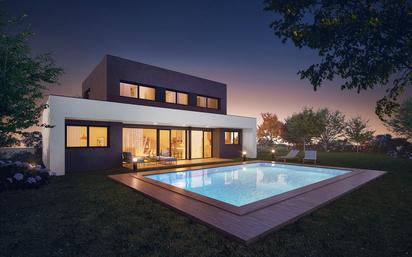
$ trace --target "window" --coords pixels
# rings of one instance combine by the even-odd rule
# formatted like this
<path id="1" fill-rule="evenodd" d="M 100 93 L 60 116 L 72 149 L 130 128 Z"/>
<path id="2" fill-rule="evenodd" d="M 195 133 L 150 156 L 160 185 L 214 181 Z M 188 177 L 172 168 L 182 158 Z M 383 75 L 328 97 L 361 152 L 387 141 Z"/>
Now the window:
<path id="1" fill-rule="evenodd" d="M 230 131 L 226 131 L 225 134 L 225 144 L 239 144 L 239 132 Z"/>
<path id="2" fill-rule="evenodd" d="M 169 90 L 166 90 L 165 93 L 165 102 L 170 103 L 175 103 L 184 105 L 188 105 L 188 94 Z"/>
<path id="3" fill-rule="evenodd" d="M 214 98 L 207 98 L 207 107 L 213 109 L 218 109 L 218 99 Z"/>
<path id="4" fill-rule="evenodd" d="M 106 127 L 89 127 L 89 146 L 92 147 L 107 147 L 108 145 L 108 128 Z"/>
<path id="5" fill-rule="evenodd" d="M 155 88 L 143 86 L 139 86 L 139 99 L 151 100 L 154 101 L 155 99 Z"/>
<path id="6" fill-rule="evenodd" d="M 108 147 L 108 127 L 91 126 L 66 125 L 66 147 Z"/>
<path id="7" fill-rule="evenodd" d="M 122 82 L 120 82 L 120 96 L 130 97 L 135 98 L 150 100 L 155 100 L 155 88 L 143 86 L 140 86 L 128 83 Z"/>
<path id="8" fill-rule="evenodd" d="M 207 98 L 202 96 L 197 96 L 197 105 L 198 107 L 202 107 L 206 108 L 207 106 Z"/>
<path id="9" fill-rule="evenodd" d="M 127 83 L 120 82 L 120 95 L 122 96 L 136 98 L 138 97 L 138 86 L 136 85 L 131 84 Z"/>
<path id="10" fill-rule="evenodd" d="M 178 92 L 177 95 L 177 103 L 183 105 L 188 105 L 188 95 L 189 94 L 185 93 Z"/>
<path id="11" fill-rule="evenodd" d="M 216 98 L 201 96 L 197 96 L 197 106 L 199 107 L 215 109 L 218 109 L 219 107 L 218 99 Z"/>
<path id="12" fill-rule="evenodd" d="M 69 147 L 87 147 L 87 139 L 88 141 L 87 132 L 87 126 L 66 126 L 66 146 Z"/>
<path id="13" fill-rule="evenodd" d="M 170 103 L 176 103 L 176 93 L 177 92 L 173 91 L 166 90 L 165 93 L 165 102 Z"/>

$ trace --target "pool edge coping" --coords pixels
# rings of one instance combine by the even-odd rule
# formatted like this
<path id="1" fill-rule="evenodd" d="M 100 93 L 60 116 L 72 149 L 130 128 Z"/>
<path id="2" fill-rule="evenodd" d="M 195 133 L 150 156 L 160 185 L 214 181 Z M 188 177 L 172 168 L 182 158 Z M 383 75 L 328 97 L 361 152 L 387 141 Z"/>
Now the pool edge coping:
<path id="1" fill-rule="evenodd" d="M 279 203 L 288 199 L 317 189 L 339 181 L 358 174 L 360 172 L 355 169 L 340 167 L 336 167 L 316 165 L 306 165 L 290 163 L 254 160 L 254 161 L 239 162 L 220 164 L 215 164 L 191 167 L 179 168 L 164 170 L 156 170 L 144 172 L 132 173 L 129 175 L 135 178 L 151 184 L 191 198 L 216 207 L 240 216 L 253 212 L 271 205 Z M 250 164 L 254 163 L 269 163 L 274 164 L 278 163 L 283 165 L 323 168 L 345 170 L 350 171 L 347 173 L 339 175 L 301 187 L 276 195 L 272 196 L 241 206 L 237 206 L 203 195 L 152 179 L 144 176 L 150 175 L 197 170 L 212 168 L 232 166 Z"/>

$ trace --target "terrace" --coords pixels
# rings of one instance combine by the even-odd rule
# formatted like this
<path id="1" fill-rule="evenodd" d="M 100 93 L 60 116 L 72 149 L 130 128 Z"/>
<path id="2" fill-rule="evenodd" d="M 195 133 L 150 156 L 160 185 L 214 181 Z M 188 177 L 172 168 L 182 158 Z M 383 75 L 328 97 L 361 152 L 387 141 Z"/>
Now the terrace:
<path id="1" fill-rule="evenodd" d="M 225 167 L 235 167 L 239 165 L 244 166 L 241 172 L 251 173 L 245 169 L 247 165 L 263 163 L 259 161 L 253 162 L 242 162 L 214 165 L 206 165 L 202 166 L 151 171 L 140 173 L 131 173 L 108 176 L 112 179 L 166 205 L 191 218 L 217 230 L 243 243 L 250 244 L 265 235 L 315 210 L 329 202 L 347 193 L 372 180 L 382 176 L 385 172 L 373 170 L 359 169 L 345 169 L 347 173 L 271 197 L 250 203 L 240 207 L 194 193 L 180 188 L 147 178 L 148 175 L 163 174 L 174 172 L 182 173 L 195 169 L 203 175 L 203 181 L 209 178 L 214 169 Z M 336 169 L 335 167 L 323 166 L 311 166 L 320 169 Z M 305 169 L 310 166 L 280 165 L 287 167 L 300 167 Z M 271 166 L 276 167 L 277 163 L 265 162 Z M 211 183 L 205 188 L 210 191 Z M 226 190 L 220 184 L 220 190 Z M 185 179 L 185 184 L 190 183 Z"/>
<path id="2" fill-rule="evenodd" d="M 169 168 L 179 168 L 187 166 L 196 165 L 214 164 L 231 162 L 233 161 L 232 159 L 216 158 L 202 158 L 200 159 L 182 160 L 178 160 L 174 162 L 168 162 L 164 163 L 160 162 L 151 162 L 141 163 L 137 164 L 137 168 L 141 171 L 150 170 L 156 168 L 162 168 L 160 169 Z M 133 170 L 133 164 L 131 163 L 123 163 L 122 165 L 123 167 L 128 169 Z"/>

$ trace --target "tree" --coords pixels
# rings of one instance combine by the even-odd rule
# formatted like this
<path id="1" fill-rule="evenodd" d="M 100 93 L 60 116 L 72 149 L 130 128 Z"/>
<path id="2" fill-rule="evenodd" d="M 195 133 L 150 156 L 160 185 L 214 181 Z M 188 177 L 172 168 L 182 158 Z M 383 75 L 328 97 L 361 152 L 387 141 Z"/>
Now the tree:
<path id="1" fill-rule="evenodd" d="M 368 121 L 364 121 L 359 117 L 355 117 L 357 118 L 353 118 L 348 122 L 345 130 L 348 140 L 354 143 L 355 143 L 357 153 L 359 150 L 359 146 L 363 144 L 367 141 L 372 139 L 373 137 L 374 131 L 369 130 L 367 129 L 367 125 Z"/>
<path id="2" fill-rule="evenodd" d="M 262 124 L 258 125 L 257 132 L 257 136 L 260 141 L 262 141 L 266 143 L 273 144 L 274 140 L 278 137 L 280 136 L 283 124 L 278 118 L 276 114 L 266 113 L 261 113 L 262 121 L 263 119 Z"/>
<path id="3" fill-rule="evenodd" d="M 333 112 L 330 111 L 326 108 L 319 110 L 320 113 L 323 117 L 324 123 L 324 127 L 322 133 L 320 134 L 319 141 L 323 146 L 323 147 L 327 152 L 329 144 L 336 140 L 340 137 L 344 135 L 345 127 L 346 127 L 345 120 L 345 115 L 339 111 L 338 110 Z"/>
<path id="4" fill-rule="evenodd" d="M 282 132 L 282 137 L 287 141 L 292 143 L 303 144 L 303 149 L 306 150 L 306 144 L 311 142 L 313 138 L 319 137 L 323 130 L 324 126 L 324 120 L 322 116 L 321 112 L 314 112 L 312 108 L 304 108 L 300 113 L 296 113 L 286 119 L 285 122 L 284 128 Z"/>
<path id="5" fill-rule="evenodd" d="M 298 48 L 307 47 L 316 51 L 321 58 L 321 63 L 312 65 L 307 69 L 299 72 L 301 79 L 308 79 L 315 90 L 319 88 L 325 80 L 333 80 L 336 76 L 342 79 L 341 89 L 355 89 L 359 92 L 381 86 L 389 86 L 391 82 L 393 87 L 388 87 L 386 96 L 377 102 L 375 111 L 382 120 L 385 114 L 389 116 L 397 105 L 397 97 L 403 93 L 404 89 L 412 84 L 412 0 L 370 0 L 348 1 L 308 0 L 288 1 L 266 0 L 264 9 L 276 14 L 275 19 L 270 26 L 283 43 L 291 40 Z"/>
<path id="6" fill-rule="evenodd" d="M 34 35 L 27 27 L 23 28 L 22 21 L 24 17 L 18 18 L 10 18 L 0 14 L 0 92 L 0 111 L 1 115 L 0 128 L 0 146 L 9 146 L 18 142 L 18 138 L 15 134 L 21 134 L 23 130 L 38 124 L 38 120 L 41 113 L 47 106 L 46 104 L 39 104 L 45 90 L 47 90 L 47 84 L 52 84 L 57 82 L 58 78 L 63 72 L 61 68 L 55 67 L 54 62 L 50 54 L 44 54 L 33 57 L 30 50 L 28 41 Z"/>
<path id="7" fill-rule="evenodd" d="M 400 107 L 395 110 L 394 115 L 387 120 L 385 122 L 386 125 L 394 132 L 404 137 L 408 140 L 412 140 L 412 98 L 409 98 L 400 105 Z"/>

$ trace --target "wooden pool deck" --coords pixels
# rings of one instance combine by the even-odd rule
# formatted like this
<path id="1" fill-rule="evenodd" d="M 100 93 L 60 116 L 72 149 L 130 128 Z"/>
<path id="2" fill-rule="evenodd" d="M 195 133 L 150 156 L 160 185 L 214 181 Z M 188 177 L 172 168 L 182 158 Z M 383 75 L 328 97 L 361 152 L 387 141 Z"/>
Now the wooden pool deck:
<path id="1" fill-rule="evenodd" d="M 264 200 L 264 204 L 261 203 L 251 207 L 244 211 L 237 212 L 218 205 L 214 201 L 209 202 L 205 199 L 200 199 L 195 197 L 187 191 L 183 190 L 177 190 L 149 182 L 135 173 L 131 173 L 115 175 L 109 175 L 110 178 L 168 206 L 185 215 L 217 230 L 235 239 L 247 244 L 251 243 L 265 235 L 278 229 L 283 226 L 292 222 L 337 198 L 359 187 L 364 184 L 385 174 L 383 171 L 356 169 L 351 169 L 350 175 L 339 176 L 325 182 L 314 184 L 304 187 L 273 197 Z M 142 174 L 153 173 L 159 173 L 216 167 L 221 165 L 206 165 L 201 166 L 181 168 L 148 172 Z M 317 166 L 315 167 L 332 168 L 339 168 L 337 167 Z M 224 165 L 244 164 L 242 163 L 231 163 Z"/>

